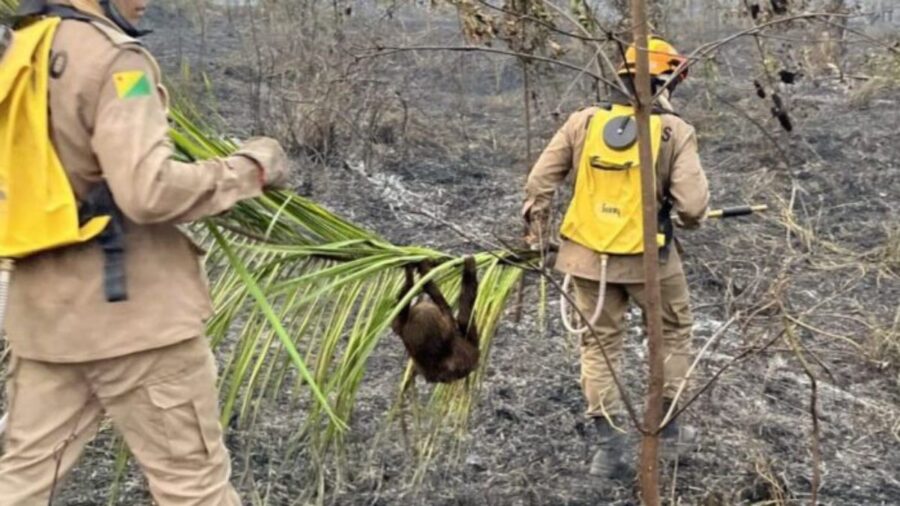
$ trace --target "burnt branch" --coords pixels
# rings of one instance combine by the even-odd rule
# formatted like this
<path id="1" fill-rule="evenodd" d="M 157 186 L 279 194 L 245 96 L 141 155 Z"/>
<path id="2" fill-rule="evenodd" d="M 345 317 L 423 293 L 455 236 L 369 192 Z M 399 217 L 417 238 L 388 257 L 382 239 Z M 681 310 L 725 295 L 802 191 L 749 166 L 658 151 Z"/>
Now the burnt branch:
<path id="1" fill-rule="evenodd" d="M 536 61 L 558 66 L 581 72 L 609 86 L 618 87 L 618 85 L 604 77 L 582 66 L 563 60 L 531 54 L 507 50 L 477 46 L 422 46 L 392 47 L 386 46 L 377 48 L 376 52 L 355 56 L 359 60 L 370 58 L 381 57 L 403 52 L 436 51 L 464 52 L 501 54 L 502 55 L 516 57 L 526 61 Z"/>

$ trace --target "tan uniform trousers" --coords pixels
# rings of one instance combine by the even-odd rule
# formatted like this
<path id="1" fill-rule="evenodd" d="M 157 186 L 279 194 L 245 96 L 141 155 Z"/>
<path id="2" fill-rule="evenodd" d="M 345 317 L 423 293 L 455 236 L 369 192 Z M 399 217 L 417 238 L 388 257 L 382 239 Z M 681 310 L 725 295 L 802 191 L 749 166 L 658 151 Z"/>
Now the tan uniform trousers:
<path id="1" fill-rule="evenodd" d="M 7 381 L 9 400 L 9 419 L 0 466 L 0 506 L 46 506 L 56 479 L 61 480 L 72 468 L 86 445 L 95 435 L 103 413 L 108 414 L 147 477 L 152 495 L 159 506 L 240 506 L 239 498 L 229 483 L 230 463 L 218 419 L 215 360 L 205 338 L 195 338 L 171 346 L 93 362 L 66 364 L 42 362 L 19 358 L 13 358 Z"/>
<path id="2" fill-rule="evenodd" d="M 581 351 L 581 378 L 582 388 L 588 404 L 587 416 L 592 417 L 617 414 L 621 411 L 620 396 L 600 348 L 604 350 L 618 373 L 625 332 L 624 319 L 629 299 L 634 299 L 641 308 L 645 309 L 644 285 L 608 283 L 602 311 L 594 327 L 597 337 L 588 332 L 582 336 Z M 683 272 L 661 280 L 662 319 L 665 361 L 665 396 L 673 399 L 689 367 L 692 321 L 687 284 Z M 600 282 L 574 277 L 576 304 L 585 317 L 590 317 L 595 311 Z"/>

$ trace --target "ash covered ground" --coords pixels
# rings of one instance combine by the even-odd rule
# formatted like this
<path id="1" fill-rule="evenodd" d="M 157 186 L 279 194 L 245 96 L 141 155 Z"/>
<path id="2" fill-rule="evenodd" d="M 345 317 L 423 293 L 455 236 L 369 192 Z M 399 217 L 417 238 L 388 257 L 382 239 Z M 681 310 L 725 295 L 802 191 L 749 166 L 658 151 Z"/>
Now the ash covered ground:
<path id="1" fill-rule="evenodd" d="M 865 101 L 855 100 L 866 81 L 834 77 L 802 79 L 782 93 L 790 97 L 795 132 L 784 134 L 753 91 L 750 41 L 722 53 L 728 64 L 719 75 L 696 70 L 673 103 L 696 129 L 716 206 L 767 202 L 773 210 L 763 216 L 711 222 L 699 230 L 680 233 L 695 312 L 694 348 L 698 350 L 730 319 L 737 319 L 708 350 L 695 371 L 695 387 L 708 382 L 722 367 L 728 367 L 684 416 L 703 435 L 698 450 L 664 469 L 664 496 L 669 504 L 808 504 L 813 468 L 810 379 L 795 350 L 802 349 L 815 380 L 821 452 L 821 505 L 900 505 L 900 216 L 896 210 L 900 195 L 900 91 L 888 87 L 872 91 Z M 539 317 L 539 281 L 528 277 L 521 322 L 508 315 L 498 331 L 480 398 L 458 453 L 449 453 L 414 486 L 415 468 L 398 425 L 385 425 L 385 416 L 395 400 L 405 358 L 400 342 L 387 335 L 368 368 L 340 467 L 318 475 L 308 454 L 286 455 L 285 447 L 304 416 L 286 403 L 269 407 L 253 429 L 230 433 L 236 482 L 247 502 L 281 505 L 314 503 L 320 486 L 324 505 L 567 505 L 636 504 L 634 483 L 601 483 L 586 476 L 595 435 L 585 419 L 578 377 L 578 345 L 561 328 L 555 294 L 551 292 L 546 320 Z M 295 153 L 297 189 L 325 206 L 397 243 L 426 245 L 460 253 L 480 248 L 450 231 L 440 220 L 453 223 L 484 242 L 516 240 L 526 163 L 520 76 L 515 59 L 440 54 L 425 62 L 398 55 L 396 83 L 413 117 L 400 142 L 376 145 L 374 155 L 351 149 L 322 165 Z M 208 15 L 207 42 L 201 47 L 195 26 L 171 8 L 153 7 L 148 24 L 157 31 L 146 40 L 170 75 L 180 75 L 183 60 L 197 73 L 200 60 L 212 86 L 210 104 L 234 134 L 248 135 L 267 128 L 252 121 L 247 57 L 239 35 L 247 29 L 220 12 Z M 568 113 L 591 102 L 590 94 L 567 93 L 567 72 L 543 68 L 533 97 L 535 155 Z M 109 429 L 94 443 L 63 491 L 58 504 L 105 504 L 114 462 Z M 638 312 L 632 313 L 622 374 L 633 399 L 642 399 L 645 357 Z M 143 480 L 132 469 L 123 485 L 120 504 L 150 504 Z M 739 361 L 734 359 L 778 337 L 788 327 L 793 335 Z M 452 24 L 436 38 L 454 40 Z"/>

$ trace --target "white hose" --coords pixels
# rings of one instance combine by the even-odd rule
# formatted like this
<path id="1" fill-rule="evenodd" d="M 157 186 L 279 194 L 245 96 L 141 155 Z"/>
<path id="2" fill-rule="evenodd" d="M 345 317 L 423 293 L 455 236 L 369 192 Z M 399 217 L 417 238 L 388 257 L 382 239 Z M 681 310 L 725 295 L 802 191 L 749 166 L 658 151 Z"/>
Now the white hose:
<path id="1" fill-rule="evenodd" d="M 14 265 L 13 259 L 4 258 L 0 260 L 0 333 L 5 334 L 5 318 L 7 306 L 10 281 Z M 0 421 L 0 435 L 4 434 L 6 429 L 8 420 L 8 413 L 4 413 Z"/>
<path id="2" fill-rule="evenodd" d="M 10 283 L 11 275 L 14 265 L 12 259 L 0 259 L 0 332 L 5 333 L 5 320 L 8 298 L 8 292 Z"/>
<path id="3" fill-rule="evenodd" d="M 607 271 L 608 255 L 601 255 L 601 277 L 599 283 L 597 301 L 595 309 L 589 321 L 583 328 L 577 329 L 572 324 L 569 317 L 568 303 L 567 294 L 572 277 L 569 273 L 564 278 L 560 300 L 560 308 L 563 325 L 571 334 L 580 335 L 586 333 L 595 325 L 601 314 L 605 299 Z"/>

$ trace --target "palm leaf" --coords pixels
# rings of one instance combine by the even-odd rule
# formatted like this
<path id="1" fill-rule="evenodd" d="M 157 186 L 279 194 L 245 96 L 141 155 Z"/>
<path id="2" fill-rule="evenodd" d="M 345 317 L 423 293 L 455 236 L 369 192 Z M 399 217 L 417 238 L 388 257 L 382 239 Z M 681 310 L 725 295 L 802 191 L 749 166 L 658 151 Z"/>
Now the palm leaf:
<path id="1" fill-rule="evenodd" d="M 217 312 L 208 329 L 215 346 L 230 348 L 221 378 L 224 401 L 222 419 L 234 416 L 243 423 L 252 423 L 258 408 L 268 402 L 280 402 L 286 394 L 297 403 L 305 391 L 295 377 L 292 385 L 284 362 L 292 359 L 300 372 L 300 363 L 308 363 L 312 379 L 302 377 L 308 383 L 318 385 L 329 403 L 309 403 L 298 432 L 314 442 L 318 453 L 341 447 L 341 420 L 349 420 L 371 355 L 402 307 L 420 290 L 426 279 L 422 279 L 410 293 L 400 294 L 404 266 L 430 258 L 438 265 L 426 278 L 436 280 L 452 301 L 458 297 L 462 259 L 428 248 L 394 245 L 296 194 L 280 191 L 240 204 L 227 215 L 207 221 L 208 234 L 200 233 L 200 240 L 216 239 L 207 258 Z M 466 385 L 460 384 L 436 387 L 429 403 L 437 414 L 459 430 L 464 429 L 489 353 L 491 340 L 512 288 L 523 271 L 505 262 L 503 253 L 484 252 L 475 255 L 481 277 L 475 317 L 481 330 L 482 367 Z M 173 139 L 183 158 L 199 159 L 226 155 L 236 149 L 232 143 L 209 134 L 201 122 L 173 108 Z M 435 449 L 441 434 L 435 433 L 422 444 Z M 304 350 L 303 361 L 298 363 L 291 349 Z M 276 329 L 282 326 L 289 339 Z M 398 381 L 405 379 L 398 370 Z M 259 310 L 268 305 L 272 311 Z"/>
<path id="2" fill-rule="evenodd" d="M 2 20 L 11 17 L 15 12 L 18 6 L 18 0 L 0 0 L 0 20 Z"/>

